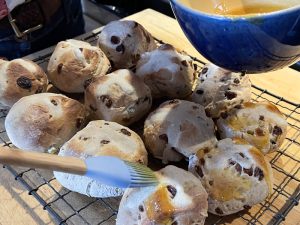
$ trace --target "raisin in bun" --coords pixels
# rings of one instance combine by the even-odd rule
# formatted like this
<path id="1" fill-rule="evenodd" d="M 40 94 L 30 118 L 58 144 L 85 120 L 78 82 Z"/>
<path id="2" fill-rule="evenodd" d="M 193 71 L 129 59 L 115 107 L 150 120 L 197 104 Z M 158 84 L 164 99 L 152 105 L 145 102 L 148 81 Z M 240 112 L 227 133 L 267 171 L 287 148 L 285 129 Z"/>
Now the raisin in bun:
<path id="1" fill-rule="evenodd" d="M 113 69 L 122 69 L 129 68 L 136 64 L 142 53 L 153 50 L 157 47 L 153 38 L 149 32 L 145 30 L 146 29 L 135 21 L 124 20 L 126 21 L 115 21 L 111 22 L 105 26 L 99 35 L 98 45 L 105 53 L 111 62 Z"/>
<path id="2" fill-rule="evenodd" d="M 217 145 L 213 148 L 207 148 L 201 149 L 194 155 L 190 157 L 189 166 L 189 170 L 200 179 L 209 196 L 208 201 L 208 211 L 219 216 L 223 216 L 235 213 L 245 209 L 249 209 L 253 205 L 260 203 L 266 199 L 272 190 L 272 170 L 269 162 L 265 159 L 263 154 L 257 149 L 242 139 L 237 138 L 233 139 L 226 139 L 219 141 Z"/>
<path id="3" fill-rule="evenodd" d="M 203 225 L 207 216 L 207 194 L 200 181 L 190 173 L 174 166 L 167 166 L 156 173 L 159 179 L 159 185 L 143 188 L 127 189 L 121 201 L 119 208 L 116 225 L 143 225 L 148 224 L 163 225 L 167 224 L 186 225 Z"/>
<path id="4" fill-rule="evenodd" d="M 118 70 L 105 76 L 95 78 L 91 84 L 87 88 L 85 92 L 85 106 L 90 109 L 93 119 L 103 119 L 109 121 L 113 121 L 123 125 L 129 125 L 139 120 L 150 110 L 152 103 L 152 99 L 150 90 L 139 77 L 135 76 L 130 70 L 125 69 L 121 70 Z"/>
<path id="5" fill-rule="evenodd" d="M 60 156 L 71 156 L 83 159 L 95 156 L 111 156 L 118 157 L 126 161 L 142 163 L 143 164 L 147 164 L 147 153 L 141 138 L 134 132 L 128 128 L 113 122 L 101 120 L 90 122 L 84 129 L 80 131 L 66 143 L 64 144 L 59 153 Z M 83 194 L 94 197 L 110 197 L 122 195 L 125 189 L 105 185 L 88 177 L 59 172 L 54 172 L 56 179 L 67 189 Z"/>
<path id="6" fill-rule="evenodd" d="M 216 118 L 220 117 L 224 113 L 238 105 L 244 102 L 250 101 L 251 97 L 251 83 L 248 75 L 240 73 L 236 73 L 220 68 L 213 64 L 209 64 L 204 67 L 199 75 L 198 82 L 197 86 L 192 96 L 191 100 L 200 104 L 204 106 L 209 117 Z"/>
<path id="7" fill-rule="evenodd" d="M 227 113 L 221 118 L 217 121 L 217 125 L 221 138 L 234 137 L 239 137 L 243 138 L 260 150 L 265 154 L 279 149 L 285 138 L 287 131 L 287 122 L 283 114 L 278 110 L 276 106 L 268 102 L 261 102 L 255 103 L 247 102 L 234 109 Z"/>
<path id="8" fill-rule="evenodd" d="M 85 107 L 77 101 L 60 94 L 42 93 L 21 98 L 17 103 L 15 103 L 9 112 L 5 120 L 5 126 L 7 134 L 12 143 L 17 147 L 24 150 L 28 150 L 44 152 L 52 148 L 58 149 L 78 131 L 85 125 L 86 115 Z"/>
<path id="9" fill-rule="evenodd" d="M 56 47 L 50 59 L 47 70 L 48 70 L 48 76 L 51 81 L 56 87 L 62 91 L 69 93 L 80 93 L 84 92 L 85 85 L 87 85 L 90 79 L 96 76 L 104 75 L 109 71 L 111 67 L 109 61 L 103 52 L 98 47 L 92 46 L 88 43 L 82 41 L 74 40 L 70 39 L 70 40 L 59 42 Z"/>
<path id="10" fill-rule="evenodd" d="M 29 60 L 23 59 L 17 59 L 10 61 L 0 59 L 0 107 L 4 109 L 11 108 L 20 98 L 38 93 L 45 92 L 47 88 L 48 82 L 47 76 L 44 72 L 38 65 L 33 62 Z"/>
<path id="11" fill-rule="evenodd" d="M 137 64 L 136 69 L 136 74 L 142 78 L 146 84 L 150 87 L 152 94 L 153 98 L 159 98 L 163 97 L 183 99 L 192 94 L 193 85 L 195 80 L 195 71 L 193 67 L 192 60 L 189 56 L 183 54 L 176 51 L 174 47 L 168 44 L 164 44 L 157 49 L 151 52 L 147 52 L 143 54 Z"/>
<path id="12" fill-rule="evenodd" d="M 205 146 L 210 147 L 216 143 L 216 138 L 214 132 L 214 124 L 212 120 L 206 116 L 204 109 L 201 105 L 192 102 L 181 100 L 171 100 L 162 104 L 147 117 L 144 126 L 144 139 L 146 147 L 154 157 L 162 159 L 165 164 L 169 161 L 177 161 L 181 160 L 182 156 L 188 157 L 200 148 Z"/>

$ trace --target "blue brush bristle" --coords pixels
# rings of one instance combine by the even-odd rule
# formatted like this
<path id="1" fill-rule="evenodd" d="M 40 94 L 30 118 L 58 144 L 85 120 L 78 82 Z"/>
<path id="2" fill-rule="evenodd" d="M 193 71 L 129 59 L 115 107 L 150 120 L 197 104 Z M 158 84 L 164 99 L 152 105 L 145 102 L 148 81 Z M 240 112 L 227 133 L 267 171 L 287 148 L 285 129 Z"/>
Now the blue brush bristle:
<path id="1" fill-rule="evenodd" d="M 109 156 L 101 156 L 97 157 L 91 157 L 86 159 L 85 162 L 87 167 L 87 171 L 85 175 L 94 179 L 102 183 L 107 185 L 112 186 L 123 188 L 132 187 L 141 187 L 155 185 L 158 183 L 157 177 L 153 171 L 147 167 L 141 164 L 129 162 L 126 162 L 118 158 Z"/>

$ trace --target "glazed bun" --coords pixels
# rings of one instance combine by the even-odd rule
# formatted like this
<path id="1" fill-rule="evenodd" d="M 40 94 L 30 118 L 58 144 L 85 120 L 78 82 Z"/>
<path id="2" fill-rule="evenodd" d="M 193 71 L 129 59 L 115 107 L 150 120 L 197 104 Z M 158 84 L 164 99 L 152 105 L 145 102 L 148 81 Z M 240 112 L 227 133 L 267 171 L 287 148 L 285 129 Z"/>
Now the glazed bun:
<path id="1" fill-rule="evenodd" d="M 15 103 L 9 112 L 5 120 L 5 126 L 7 134 L 12 143 L 17 147 L 24 150 L 27 150 L 44 152 L 53 148 L 57 150 L 79 130 L 85 125 L 87 115 L 84 106 L 77 101 L 60 94 L 42 93 L 21 98 L 17 103 Z"/>
<path id="2" fill-rule="evenodd" d="M 142 53 L 153 50 L 157 47 L 155 43 L 154 39 L 148 31 L 146 31 L 144 27 L 134 21 L 125 20 L 123 21 L 115 21 L 111 22 L 105 26 L 99 35 L 98 45 L 105 53 L 111 62 L 113 69 L 124 69 L 129 68 L 136 64 Z"/>
<path id="3" fill-rule="evenodd" d="M 251 83 L 248 75 L 241 73 L 236 73 L 220 68 L 213 64 L 207 64 L 202 70 L 199 76 L 197 86 L 192 96 L 191 100 L 204 106 L 207 114 L 209 117 L 216 118 L 220 117 L 223 113 L 228 111 L 241 103 L 250 101 L 251 97 Z"/>
<path id="4" fill-rule="evenodd" d="M 127 189 L 121 201 L 119 208 L 116 225 L 134 225 L 132 224 L 141 225 L 149 224 L 162 225 L 168 224 L 185 225 L 203 225 L 207 216 L 207 194 L 200 181 L 190 173 L 174 166 L 168 166 L 158 171 L 157 175 L 159 179 L 159 185 L 143 188 Z"/>
<path id="5" fill-rule="evenodd" d="M 0 108 L 7 109 L 12 107 L 17 101 L 23 97 L 39 93 L 45 92 L 47 88 L 48 82 L 47 76 L 44 72 L 38 65 L 33 62 L 29 60 L 21 59 L 17 59 L 10 61 L 0 59 Z"/>
<path id="6" fill-rule="evenodd" d="M 83 159 L 95 156 L 112 156 L 120 158 L 127 161 L 147 164 L 147 153 L 141 138 L 134 132 L 128 128 L 113 122 L 99 120 L 90 122 L 84 129 L 80 131 L 66 143 L 64 144 L 59 153 L 60 156 L 71 156 Z M 114 187 L 105 185 L 89 177 L 70 174 L 59 172 L 54 172 L 56 179 L 67 189 L 83 194 L 94 197 L 110 197 L 122 195 L 124 191 L 124 189 Z"/>
<path id="7" fill-rule="evenodd" d="M 144 125 L 144 139 L 146 147 L 154 157 L 162 159 L 165 164 L 169 161 L 177 161 L 181 160 L 182 156 L 188 157 L 192 154 L 196 153 L 198 149 L 205 146 L 210 147 L 214 145 L 217 141 L 214 132 L 214 124 L 212 120 L 205 115 L 204 107 L 198 104 L 192 102 L 181 100 L 171 100 L 162 104 L 154 111 L 147 118 Z"/>
<path id="8" fill-rule="evenodd" d="M 260 151 L 245 141 L 246 140 L 235 138 L 237 139 L 226 139 L 219 141 L 216 147 L 200 149 L 196 154 L 190 157 L 189 166 L 189 170 L 200 179 L 209 196 L 208 201 L 208 211 L 219 216 L 223 216 L 235 213 L 245 209 L 249 209 L 253 205 L 260 203 L 265 200 L 272 191 L 272 185 L 273 179 L 271 166 Z"/>
<path id="9" fill-rule="evenodd" d="M 88 43 L 82 41 L 74 40 L 70 39 L 70 40 L 59 42 L 56 47 L 50 59 L 47 70 L 48 70 L 48 76 L 51 81 L 56 87 L 62 91 L 69 93 L 80 93 L 84 92 L 84 87 L 88 84 L 90 79 L 96 76 L 100 76 L 104 75 L 109 71 L 111 67 L 109 61 L 103 52 L 97 47 L 92 46 Z"/>
<path id="10" fill-rule="evenodd" d="M 192 94 L 193 86 L 195 79 L 195 70 L 194 70 L 191 57 L 188 56 L 182 53 L 177 52 L 174 47 L 168 44 L 164 44 L 157 49 L 151 52 L 147 52 L 143 54 L 137 64 L 136 69 L 136 74 L 143 79 L 146 84 L 150 87 L 152 94 L 153 98 L 158 98 L 165 97 L 173 99 L 175 98 L 182 99 Z"/>
<path id="11" fill-rule="evenodd" d="M 265 154 L 272 152 L 279 149 L 284 140 L 286 136 L 287 130 L 288 125 L 283 114 L 274 105 L 269 102 L 261 102 L 255 103 L 247 102 L 232 110 L 226 114 L 221 118 L 217 121 L 217 125 L 221 138 L 225 138 L 238 137 L 242 138 L 246 140 L 260 150 Z"/>
<path id="12" fill-rule="evenodd" d="M 93 119 L 103 119 L 109 121 L 113 121 L 123 125 L 129 125 L 139 120 L 150 110 L 152 103 L 152 99 L 150 90 L 139 77 L 135 76 L 130 70 L 122 69 L 124 70 L 118 70 L 105 76 L 97 77 L 87 88 L 85 92 L 85 106 L 90 109 Z"/>

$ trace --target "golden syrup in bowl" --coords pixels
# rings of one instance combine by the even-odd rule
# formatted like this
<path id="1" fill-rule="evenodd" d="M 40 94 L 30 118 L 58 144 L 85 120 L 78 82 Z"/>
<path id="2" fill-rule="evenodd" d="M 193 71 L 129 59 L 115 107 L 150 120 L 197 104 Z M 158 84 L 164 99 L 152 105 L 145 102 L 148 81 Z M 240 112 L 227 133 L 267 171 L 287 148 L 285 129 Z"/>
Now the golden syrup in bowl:
<path id="1" fill-rule="evenodd" d="M 240 16 L 252 14 L 261 14 L 274 12 L 282 10 L 296 5 L 293 4 L 289 4 L 288 1 L 276 1 L 264 0 L 260 1 L 252 0 L 210 0 L 206 1 L 198 0 L 179 0 L 179 2 L 192 9 L 208 13 L 227 16 Z"/>
<path id="2" fill-rule="evenodd" d="M 253 14 L 258 14 L 269 13 L 285 9 L 285 7 L 276 5 L 253 5 L 249 6 L 244 6 L 236 8 L 230 9 L 220 10 L 218 7 L 215 11 L 216 14 L 223 15 L 239 16 Z"/>

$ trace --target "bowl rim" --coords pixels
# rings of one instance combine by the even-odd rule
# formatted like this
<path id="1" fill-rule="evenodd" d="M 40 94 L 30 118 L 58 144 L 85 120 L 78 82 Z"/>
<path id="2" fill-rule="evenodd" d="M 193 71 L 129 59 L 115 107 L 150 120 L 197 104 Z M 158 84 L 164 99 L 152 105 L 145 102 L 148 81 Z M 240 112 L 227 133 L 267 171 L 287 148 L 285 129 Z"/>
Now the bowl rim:
<path id="1" fill-rule="evenodd" d="M 299 9 L 300 11 L 300 2 L 298 5 L 280 10 L 275 11 L 273 12 L 253 14 L 243 15 L 230 15 L 230 16 L 214 14 L 205 12 L 188 7 L 182 3 L 178 0 L 170 0 L 171 3 L 175 5 L 175 4 L 179 5 L 183 8 L 190 12 L 195 13 L 201 14 L 204 16 L 205 16 L 217 19 L 234 20 L 243 20 L 247 19 L 264 18 L 268 18 L 274 16 L 280 15 L 286 13 L 286 12 L 295 11 Z"/>

